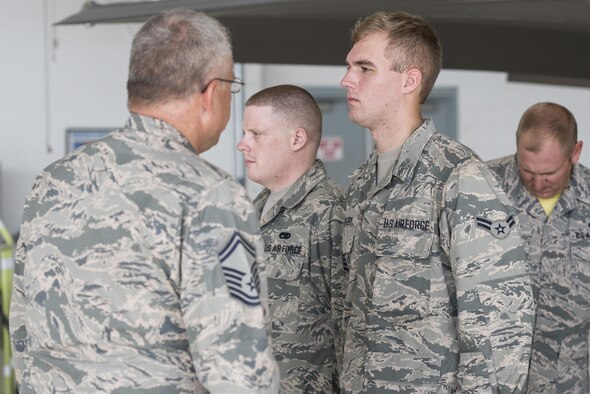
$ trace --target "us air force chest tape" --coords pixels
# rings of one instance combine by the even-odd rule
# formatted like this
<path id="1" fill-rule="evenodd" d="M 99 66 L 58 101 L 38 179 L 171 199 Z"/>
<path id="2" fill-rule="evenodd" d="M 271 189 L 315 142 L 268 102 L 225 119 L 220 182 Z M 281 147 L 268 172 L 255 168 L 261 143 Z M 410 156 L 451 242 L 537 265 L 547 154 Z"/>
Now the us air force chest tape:
<path id="1" fill-rule="evenodd" d="M 301 238 L 289 231 L 281 231 L 278 235 L 278 240 L 276 236 L 273 236 L 275 242 L 266 243 L 264 249 L 265 253 L 281 254 L 286 255 L 301 256 L 304 252 L 301 240 L 299 239 Z"/>

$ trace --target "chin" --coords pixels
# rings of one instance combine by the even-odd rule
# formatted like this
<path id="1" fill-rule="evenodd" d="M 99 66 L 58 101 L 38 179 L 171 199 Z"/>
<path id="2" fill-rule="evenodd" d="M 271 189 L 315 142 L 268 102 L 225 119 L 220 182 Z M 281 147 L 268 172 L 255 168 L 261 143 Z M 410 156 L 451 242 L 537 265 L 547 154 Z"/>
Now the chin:
<path id="1" fill-rule="evenodd" d="M 366 127 L 363 121 L 350 112 L 349 113 L 349 117 L 350 121 L 351 121 L 357 125 L 361 127 L 366 128 Z"/>
<path id="2" fill-rule="evenodd" d="M 259 183 L 259 181 L 255 174 L 254 174 L 249 171 L 247 171 L 247 175 L 249 180 L 256 183 Z"/>

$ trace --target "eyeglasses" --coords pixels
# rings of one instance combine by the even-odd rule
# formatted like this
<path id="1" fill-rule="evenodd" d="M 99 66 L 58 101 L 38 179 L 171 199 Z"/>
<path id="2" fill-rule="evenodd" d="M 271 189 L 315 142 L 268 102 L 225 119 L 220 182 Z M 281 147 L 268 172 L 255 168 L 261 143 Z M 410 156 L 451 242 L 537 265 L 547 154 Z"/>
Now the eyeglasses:
<path id="1" fill-rule="evenodd" d="M 212 82 L 216 80 L 232 84 L 231 87 L 231 93 L 234 94 L 238 93 L 242 90 L 241 89 L 245 84 L 241 79 L 237 78 L 233 80 L 229 80 L 221 78 L 212 78 L 203 88 L 200 93 L 204 93 Z"/>

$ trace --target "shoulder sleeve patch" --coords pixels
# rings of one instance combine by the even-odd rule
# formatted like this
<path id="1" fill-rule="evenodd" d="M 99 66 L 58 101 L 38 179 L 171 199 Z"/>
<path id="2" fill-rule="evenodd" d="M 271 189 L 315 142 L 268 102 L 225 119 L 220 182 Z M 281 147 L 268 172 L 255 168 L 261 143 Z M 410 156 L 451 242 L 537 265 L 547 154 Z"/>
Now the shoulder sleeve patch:
<path id="1" fill-rule="evenodd" d="M 227 242 L 222 247 L 219 256 L 223 273 L 230 295 L 240 301 L 248 305 L 253 306 L 260 305 L 260 281 L 257 268 L 255 248 L 249 243 L 238 233 L 234 232 Z"/>
<path id="2" fill-rule="evenodd" d="M 496 238 L 501 240 L 506 238 L 510 233 L 516 224 L 515 220 L 513 215 L 511 215 L 504 221 L 492 221 L 486 218 L 482 217 L 476 217 L 477 226 L 488 232 Z"/>

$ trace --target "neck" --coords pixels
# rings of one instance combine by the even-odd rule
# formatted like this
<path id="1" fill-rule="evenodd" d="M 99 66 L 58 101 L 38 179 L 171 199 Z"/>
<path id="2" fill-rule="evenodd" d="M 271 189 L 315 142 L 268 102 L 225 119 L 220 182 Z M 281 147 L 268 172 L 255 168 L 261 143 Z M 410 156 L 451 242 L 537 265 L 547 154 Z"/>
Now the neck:
<path id="1" fill-rule="evenodd" d="M 159 119 L 171 125 L 187 139 L 199 154 L 199 142 L 198 133 L 194 132 L 199 128 L 198 120 L 192 115 L 193 101 L 189 99 L 187 100 L 179 100 L 169 101 L 165 103 L 151 104 L 146 105 L 142 104 L 137 104 L 129 105 L 129 111 Z"/>
<path id="2" fill-rule="evenodd" d="M 276 192 L 287 188 L 294 184 L 297 180 L 303 176 L 313 165 L 315 161 L 315 157 L 306 159 L 302 157 L 295 155 L 291 161 L 289 162 L 293 164 L 287 168 L 280 174 L 275 178 L 276 182 L 271 185 L 265 186 L 272 192 Z"/>
<path id="3" fill-rule="evenodd" d="M 371 134 L 375 142 L 376 148 L 378 153 L 383 153 L 391 151 L 403 145 L 412 133 L 424 122 L 420 111 L 417 111 L 410 116 L 403 119 L 397 119 L 396 121 L 381 125 L 371 130 Z"/>

